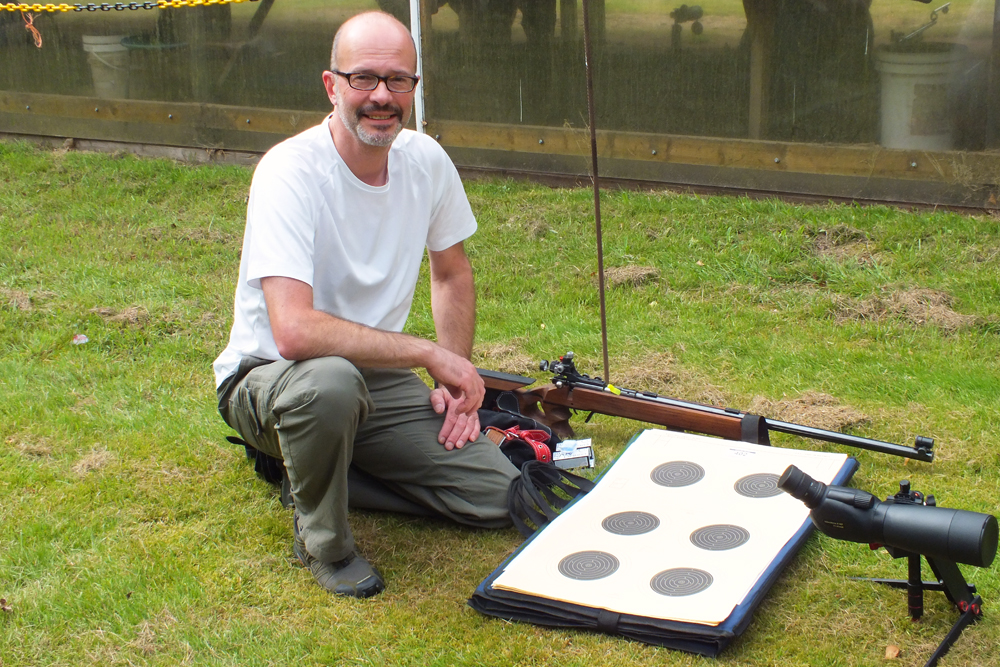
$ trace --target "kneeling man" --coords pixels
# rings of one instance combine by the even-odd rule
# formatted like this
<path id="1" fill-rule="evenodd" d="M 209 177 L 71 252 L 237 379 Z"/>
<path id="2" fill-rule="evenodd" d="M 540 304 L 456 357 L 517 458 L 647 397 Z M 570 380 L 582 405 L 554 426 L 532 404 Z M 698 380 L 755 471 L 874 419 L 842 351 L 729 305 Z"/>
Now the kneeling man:
<path id="1" fill-rule="evenodd" d="M 509 525 L 505 493 L 518 471 L 479 430 L 477 412 L 484 395 L 484 385 L 470 361 L 475 321 L 474 277 L 462 243 L 477 227 L 455 167 L 441 147 L 426 135 L 402 129 L 410 116 L 416 82 L 416 50 L 407 29 L 390 15 L 372 11 L 351 18 L 334 36 L 331 69 L 322 78 L 335 111 L 324 122 L 274 147 L 260 162 L 252 181 L 230 343 L 214 364 L 222 416 L 254 448 L 284 461 L 294 501 L 294 552 L 324 588 L 336 594 L 367 598 L 385 588 L 379 572 L 357 553 L 347 517 L 348 505 L 405 509 L 446 517 L 465 525 L 494 528 Z M 425 246 L 428 252 L 436 343 L 401 333 L 410 309 Z M 439 386 L 431 391 L 412 370 L 423 367 Z"/>

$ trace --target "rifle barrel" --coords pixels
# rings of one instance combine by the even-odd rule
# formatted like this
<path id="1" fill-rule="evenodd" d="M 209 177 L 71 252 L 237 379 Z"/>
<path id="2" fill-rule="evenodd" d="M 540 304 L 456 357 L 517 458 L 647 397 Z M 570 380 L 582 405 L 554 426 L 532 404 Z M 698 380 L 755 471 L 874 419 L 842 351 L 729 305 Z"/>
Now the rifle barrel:
<path id="1" fill-rule="evenodd" d="M 808 426 L 774 420 L 765 417 L 765 422 L 768 429 L 793 435 L 810 438 L 837 444 L 841 444 L 877 452 L 905 457 L 926 462 L 933 462 L 933 451 L 925 447 L 912 447 L 859 436 L 851 435 Z"/>

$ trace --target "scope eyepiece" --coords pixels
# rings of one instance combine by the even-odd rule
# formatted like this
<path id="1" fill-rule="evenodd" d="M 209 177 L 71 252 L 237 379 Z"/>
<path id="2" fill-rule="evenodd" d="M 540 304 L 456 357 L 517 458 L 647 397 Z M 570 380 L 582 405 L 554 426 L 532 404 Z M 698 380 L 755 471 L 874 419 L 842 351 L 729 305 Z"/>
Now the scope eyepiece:
<path id="1" fill-rule="evenodd" d="M 794 465 L 790 465 L 779 478 L 778 488 L 787 493 L 796 499 L 801 501 L 811 509 L 817 506 L 823 499 L 826 485 L 813 479 Z"/>

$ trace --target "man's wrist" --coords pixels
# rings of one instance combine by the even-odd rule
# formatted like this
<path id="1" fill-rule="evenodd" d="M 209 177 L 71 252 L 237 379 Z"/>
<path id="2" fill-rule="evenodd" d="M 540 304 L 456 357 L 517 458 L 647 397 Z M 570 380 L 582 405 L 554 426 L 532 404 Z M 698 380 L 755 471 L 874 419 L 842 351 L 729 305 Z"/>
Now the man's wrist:
<path id="1" fill-rule="evenodd" d="M 440 346 L 432 341 L 423 338 L 419 339 L 419 346 L 418 353 L 419 361 L 418 365 L 424 368 L 433 376 L 440 365 L 442 361 L 441 354 L 444 350 Z"/>

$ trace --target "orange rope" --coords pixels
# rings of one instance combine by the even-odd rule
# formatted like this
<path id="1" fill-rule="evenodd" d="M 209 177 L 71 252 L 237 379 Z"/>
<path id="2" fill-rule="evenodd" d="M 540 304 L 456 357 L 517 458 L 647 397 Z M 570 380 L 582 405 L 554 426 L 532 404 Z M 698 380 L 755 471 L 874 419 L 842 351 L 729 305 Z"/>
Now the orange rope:
<path id="1" fill-rule="evenodd" d="M 22 15 L 26 24 L 26 30 L 31 31 L 36 47 L 41 49 L 43 42 L 42 37 L 38 29 L 34 27 L 33 22 L 35 16 L 28 12 L 23 12 Z"/>

